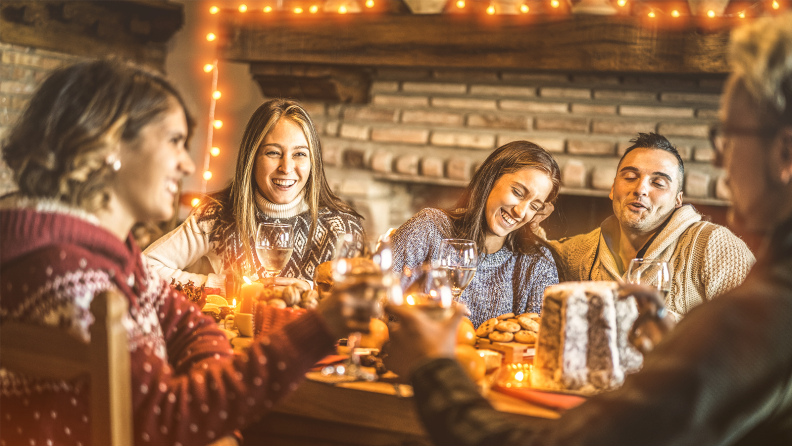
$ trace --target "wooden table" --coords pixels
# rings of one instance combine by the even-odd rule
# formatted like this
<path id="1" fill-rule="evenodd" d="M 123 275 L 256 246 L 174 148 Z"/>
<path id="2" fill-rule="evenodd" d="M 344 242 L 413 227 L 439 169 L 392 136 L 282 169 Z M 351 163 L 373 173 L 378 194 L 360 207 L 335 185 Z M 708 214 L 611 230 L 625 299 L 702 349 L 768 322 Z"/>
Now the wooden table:
<path id="1" fill-rule="evenodd" d="M 368 446 L 403 445 L 417 446 L 431 444 L 415 410 L 411 386 L 399 384 L 399 391 L 403 396 L 397 396 L 393 385 L 386 383 L 350 383 L 333 385 L 306 379 L 300 387 L 277 406 L 272 413 L 244 433 L 247 445 L 339 446 L 343 445 Z M 495 408 L 503 412 L 505 416 L 527 416 L 543 418 L 559 418 L 558 412 L 524 402 L 496 392 L 490 392 L 488 398 Z"/>
<path id="2" fill-rule="evenodd" d="M 313 380 L 322 378 L 318 372 L 311 372 L 299 387 L 276 406 L 270 414 L 244 432 L 246 446 L 429 446 L 431 442 L 418 417 L 414 404 L 411 386 L 403 384 L 395 385 L 383 382 L 361 382 L 330 384 Z M 491 390 L 486 396 L 496 409 L 504 413 L 505 417 L 528 417 L 554 419 L 560 416 L 559 412 L 519 400 Z M 252 342 L 252 338 L 238 338 L 231 341 L 236 350 L 242 348 Z"/>

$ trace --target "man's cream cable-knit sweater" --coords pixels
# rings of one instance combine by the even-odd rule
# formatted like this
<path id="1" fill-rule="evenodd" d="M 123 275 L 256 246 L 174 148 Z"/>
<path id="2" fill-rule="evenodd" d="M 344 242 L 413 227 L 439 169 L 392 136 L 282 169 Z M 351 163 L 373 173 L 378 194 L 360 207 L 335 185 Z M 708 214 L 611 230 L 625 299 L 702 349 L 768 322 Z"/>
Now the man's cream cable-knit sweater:
<path id="1" fill-rule="evenodd" d="M 644 257 L 667 261 L 672 274 L 672 289 L 666 303 L 668 308 L 678 318 L 696 306 L 738 286 L 744 280 L 755 260 L 747 245 L 727 228 L 701 220 L 701 216 L 691 205 L 684 205 L 676 211 L 648 249 Z M 550 242 L 559 272 L 559 278 L 566 281 L 609 280 L 625 279 L 626 272 L 621 269 L 613 251 L 619 234 L 619 225 L 614 215 L 602 222 L 602 226 L 589 233 Z"/>

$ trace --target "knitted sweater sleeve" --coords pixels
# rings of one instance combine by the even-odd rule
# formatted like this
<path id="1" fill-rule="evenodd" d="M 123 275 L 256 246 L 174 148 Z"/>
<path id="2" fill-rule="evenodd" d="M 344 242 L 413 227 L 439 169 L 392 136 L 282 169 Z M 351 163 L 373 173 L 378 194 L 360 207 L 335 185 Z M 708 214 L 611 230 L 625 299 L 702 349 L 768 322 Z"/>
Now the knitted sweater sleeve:
<path id="1" fill-rule="evenodd" d="M 747 245 L 727 228 L 718 225 L 710 234 L 704 252 L 697 252 L 695 256 L 703 256 L 703 267 L 698 269 L 705 294 L 704 295 L 706 302 L 711 299 L 735 288 L 743 282 L 756 260 Z"/>
<path id="2" fill-rule="evenodd" d="M 405 268 L 414 269 L 422 264 L 439 256 L 438 250 L 441 241 L 444 236 L 440 226 L 441 222 L 448 220 L 441 210 L 427 208 L 420 211 L 396 230 L 392 236 L 393 262 L 393 270 L 398 273 L 404 271 Z"/>
<path id="3" fill-rule="evenodd" d="M 559 282 L 558 272 L 556 266 L 553 256 L 548 248 L 542 247 L 542 256 L 536 256 L 532 264 L 528 269 L 529 276 L 524 278 L 528 283 L 526 290 L 528 295 L 526 308 L 523 308 L 525 312 L 541 313 L 544 291 L 547 286 L 553 285 Z"/>
<path id="4" fill-rule="evenodd" d="M 185 268 L 199 260 L 202 256 L 207 256 L 215 272 L 221 272 L 221 258 L 215 253 L 209 240 L 209 234 L 211 230 L 210 223 L 198 223 L 197 214 L 193 213 L 179 226 L 150 245 L 144 252 L 150 267 L 164 279 L 174 278 L 178 281 L 184 283 L 191 280 L 198 286 L 203 285 L 207 287 L 225 289 L 225 274 L 211 274 L 207 275 L 195 274 L 184 271 Z"/>
<path id="5" fill-rule="evenodd" d="M 262 336 L 242 355 L 234 355 L 228 341 L 218 327 L 207 318 L 201 315 L 198 309 L 177 292 L 162 300 L 159 313 L 170 359 L 170 364 L 145 348 L 139 348 L 131 353 L 136 443 L 161 444 L 207 444 L 255 421 L 287 393 L 295 389 L 306 371 L 319 359 L 331 351 L 334 341 L 315 312 L 310 312 L 267 336 Z M 266 311 L 281 312 L 267 307 Z M 285 316 L 285 312 L 272 317 Z"/>

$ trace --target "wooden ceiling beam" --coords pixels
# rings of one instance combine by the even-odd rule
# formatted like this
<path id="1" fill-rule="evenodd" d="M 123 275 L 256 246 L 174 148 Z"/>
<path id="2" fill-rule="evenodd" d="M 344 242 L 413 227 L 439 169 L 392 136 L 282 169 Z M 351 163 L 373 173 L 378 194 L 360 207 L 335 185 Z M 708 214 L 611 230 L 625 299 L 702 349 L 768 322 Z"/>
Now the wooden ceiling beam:
<path id="1" fill-rule="evenodd" d="M 317 64 L 321 65 L 371 67 L 385 66 L 512 70 L 539 70 L 662 73 L 727 73 L 726 58 L 729 24 L 718 20 L 718 29 L 704 30 L 695 26 L 668 28 L 642 18 L 626 16 L 570 16 L 563 18 L 528 16 L 417 15 L 323 14 L 312 15 L 283 12 L 242 14 L 224 11 L 221 15 L 220 53 L 225 59 L 255 63 Z"/>

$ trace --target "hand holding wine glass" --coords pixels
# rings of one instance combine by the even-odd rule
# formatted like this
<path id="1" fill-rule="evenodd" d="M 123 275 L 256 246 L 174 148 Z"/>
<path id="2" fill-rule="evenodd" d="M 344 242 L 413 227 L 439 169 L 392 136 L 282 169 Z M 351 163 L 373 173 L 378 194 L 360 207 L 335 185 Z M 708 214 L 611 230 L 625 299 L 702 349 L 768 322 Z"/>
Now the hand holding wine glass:
<path id="1" fill-rule="evenodd" d="M 447 271 L 448 278 L 454 300 L 458 300 L 461 295 L 472 280 L 475 274 L 478 258 L 475 242 L 465 239 L 442 239 L 440 247 L 440 252 L 439 267 Z"/>
<path id="2" fill-rule="evenodd" d="M 326 375 L 346 376 L 358 379 L 375 380 L 377 375 L 368 373 L 361 368 L 359 358 L 355 353 L 355 349 L 359 343 L 361 332 L 368 332 L 370 322 L 372 317 L 378 317 L 381 310 L 380 302 L 387 294 L 388 290 L 383 280 L 383 275 L 379 267 L 372 260 L 353 257 L 361 253 L 362 241 L 355 234 L 345 234 L 339 241 L 336 247 L 336 258 L 332 264 L 333 287 L 332 295 L 337 296 L 342 306 L 342 314 L 346 319 L 346 323 L 351 332 L 347 339 L 347 346 L 349 350 L 349 360 L 342 366 L 328 366 L 321 372 Z"/>
<path id="3" fill-rule="evenodd" d="M 260 223 L 256 234 L 255 247 L 258 258 L 262 265 L 268 277 L 274 277 L 279 275 L 290 259 L 294 246 L 293 242 L 292 229 L 290 225 L 275 223 Z"/>
<path id="4" fill-rule="evenodd" d="M 627 272 L 627 282 L 634 284 L 647 285 L 656 289 L 662 294 L 664 299 L 667 299 L 671 289 L 671 278 L 668 263 L 664 261 L 653 259 L 636 258 L 631 260 Z"/>
<path id="5" fill-rule="evenodd" d="M 666 310 L 665 303 L 671 289 L 671 277 L 667 262 L 653 259 L 633 259 L 630 263 L 627 274 L 628 284 L 624 285 L 620 291 L 620 297 L 626 298 L 631 296 L 635 299 L 639 314 L 630 332 L 629 341 L 640 351 L 645 354 L 652 350 L 665 334 L 672 329 L 675 324 L 675 318 Z"/>

